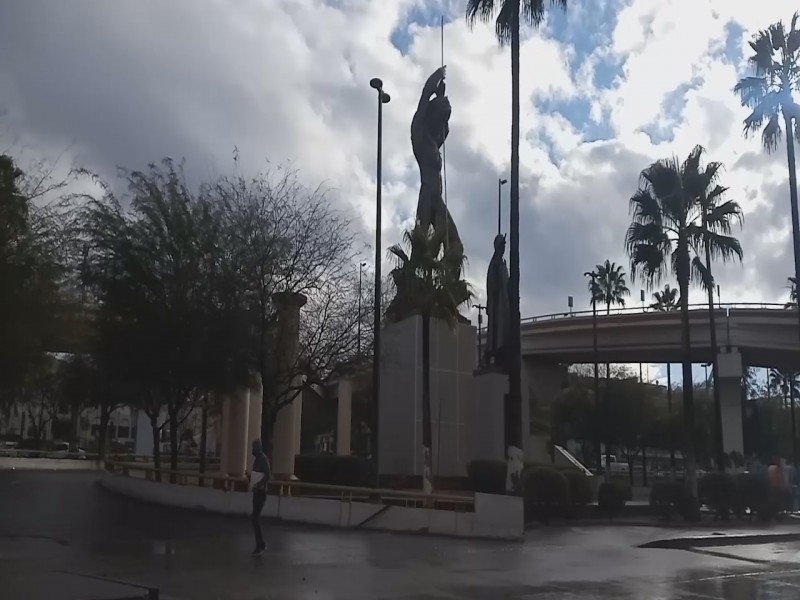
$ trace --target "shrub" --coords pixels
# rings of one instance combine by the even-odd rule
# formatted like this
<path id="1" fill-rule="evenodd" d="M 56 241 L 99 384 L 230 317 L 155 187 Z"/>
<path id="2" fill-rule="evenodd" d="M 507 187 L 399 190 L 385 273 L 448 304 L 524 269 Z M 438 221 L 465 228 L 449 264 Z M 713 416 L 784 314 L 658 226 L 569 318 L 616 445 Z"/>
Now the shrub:
<path id="1" fill-rule="evenodd" d="M 371 485 L 374 478 L 374 470 L 373 463 L 366 458 L 355 456 L 339 456 L 322 454 L 314 455 L 297 455 L 295 459 L 295 473 L 300 481 L 314 483 L 348 486 L 362 487 Z"/>
<path id="2" fill-rule="evenodd" d="M 576 470 L 571 469 L 561 471 L 567 479 L 568 487 L 569 503 L 574 507 L 583 507 L 591 503 L 594 499 L 594 485 L 591 478 Z"/>
<path id="3" fill-rule="evenodd" d="M 702 477 L 698 483 L 698 492 L 701 502 L 713 510 L 716 515 L 723 519 L 727 519 L 734 503 L 734 498 L 736 490 L 733 478 L 731 474 L 723 472 L 712 472 Z"/>
<path id="4" fill-rule="evenodd" d="M 622 510 L 626 502 L 631 496 L 631 491 L 630 486 L 615 482 L 603 482 L 598 489 L 598 507 L 601 513 L 611 518 L 618 515 Z"/>
<path id="5" fill-rule="evenodd" d="M 756 514 L 762 521 L 767 521 L 775 517 L 778 511 L 778 500 L 775 492 L 767 479 L 758 476 L 752 473 L 742 473 L 733 476 L 734 497 L 731 508 L 736 516 L 743 517 L 748 509 L 751 515 Z"/>
<path id="6" fill-rule="evenodd" d="M 566 476 L 560 471 L 552 468 L 538 467 L 524 471 L 523 478 L 524 504 L 526 520 L 533 517 L 538 517 L 543 523 L 548 523 L 551 517 L 563 513 L 569 501 L 569 489 Z"/>
<path id="7" fill-rule="evenodd" d="M 492 494 L 505 494 L 506 488 L 506 482 L 507 466 L 505 461 L 497 460 L 472 460 L 467 467 L 467 474 L 473 491 Z"/>
<path id="8" fill-rule="evenodd" d="M 649 504 L 654 509 L 654 513 L 670 521 L 675 511 L 681 511 L 685 496 L 683 483 L 675 481 L 654 482 L 650 490 Z"/>

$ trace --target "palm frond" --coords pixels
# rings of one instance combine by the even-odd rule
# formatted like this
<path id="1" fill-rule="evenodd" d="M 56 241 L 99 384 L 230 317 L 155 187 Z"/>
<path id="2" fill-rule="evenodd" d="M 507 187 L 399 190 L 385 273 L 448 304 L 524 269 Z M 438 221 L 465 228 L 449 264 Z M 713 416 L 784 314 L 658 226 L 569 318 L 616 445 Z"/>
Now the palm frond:
<path id="1" fill-rule="evenodd" d="M 691 280 L 700 283 L 702 289 L 708 291 L 709 289 L 713 290 L 714 284 L 714 280 L 708 268 L 698 256 L 694 256 L 691 262 Z"/>

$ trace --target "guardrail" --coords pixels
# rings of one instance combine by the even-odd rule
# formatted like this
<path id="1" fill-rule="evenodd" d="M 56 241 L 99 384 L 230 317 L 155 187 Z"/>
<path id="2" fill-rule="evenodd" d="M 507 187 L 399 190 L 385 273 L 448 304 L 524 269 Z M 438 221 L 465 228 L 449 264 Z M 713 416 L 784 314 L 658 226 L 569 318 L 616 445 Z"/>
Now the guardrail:
<path id="1" fill-rule="evenodd" d="M 715 304 L 715 309 L 729 311 L 739 309 L 797 310 L 795 308 L 787 308 L 785 304 L 777 303 L 721 303 Z M 594 314 L 592 310 L 585 310 L 581 311 L 565 311 L 522 318 L 521 323 L 530 323 L 567 318 L 580 317 L 590 317 Z M 649 307 L 616 307 L 607 312 L 605 307 L 597 306 L 597 319 L 608 316 L 634 314 L 656 313 L 663 314 L 663 312 Z M 697 303 L 689 305 L 689 311 L 708 311 L 708 303 Z"/>
<path id="2" fill-rule="evenodd" d="M 0 457 L 27 458 L 58 458 L 99 460 L 99 454 L 86 452 L 67 452 L 56 450 L 40 450 L 9 448 L 2 448 L 0 452 Z M 153 463 L 153 455 L 107 454 L 105 459 L 118 462 Z M 178 464 L 191 465 L 199 465 L 200 457 L 193 455 L 178 455 Z M 216 457 L 208 457 L 206 461 L 206 467 L 219 467 L 220 459 Z M 169 454 L 160 456 L 163 463 L 168 463 L 170 459 Z"/>
<path id="3" fill-rule="evenodd" d="M 271 480 L 268 485 L 268 490 L 274 495 L 287 497 L 299 496 L 339 500 L 343 502 L 359 502 L 375 504 L 400 505 L 408 507 L 446 508 L 462 512 L 474 512 L 474 495 L 428 494 L 413 491 L 331 485 L 288 480 Z M 133 463 L 106 461 L 105 466 L 107 471 L 127 477 L 136 477 L 136 473 L 148 481 L 160 481 L 165 483 L 174 478 L 176 485 L 204 487 L 211 487 L 227 491 L 246 491 L 248 487 L 248 478 L 211 473 L 176 471 Z"/>

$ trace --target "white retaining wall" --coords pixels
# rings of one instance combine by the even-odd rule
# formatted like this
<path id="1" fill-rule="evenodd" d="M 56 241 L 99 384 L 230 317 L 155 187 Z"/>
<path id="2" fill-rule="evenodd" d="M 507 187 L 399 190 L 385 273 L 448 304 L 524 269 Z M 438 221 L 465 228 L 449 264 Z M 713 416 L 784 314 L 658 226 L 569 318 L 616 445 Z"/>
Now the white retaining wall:
<path id="1" fill-rule="evenodd" d="M 11 457 L 0 457 L 0 470 L 99 470 L 98 464 L 95 460 L 85 459 L 81 460 L 77 459 L 35 458 Z"/>
<path id="2" fill-rule="evenodd" d="M 355 529 L 361 524 L 364 529 L 437 534 L 469 538 L 488 538 L 510 540 L 521 540 L 525 534 L 522 498 L 475 493 L 475 512 L 461 512 L 421 508 L 415 508 L 325 499 L 268 495 L 262 515 L 266 518 Z M 214 489 L 155 482 L 108 473 L 104 473 L 101 484 L 108 489 L 133 498 L 164 505 L 196 509 L 225 514 L 249 515 L 252 505 L 251 492 L 230 492 Z"/>

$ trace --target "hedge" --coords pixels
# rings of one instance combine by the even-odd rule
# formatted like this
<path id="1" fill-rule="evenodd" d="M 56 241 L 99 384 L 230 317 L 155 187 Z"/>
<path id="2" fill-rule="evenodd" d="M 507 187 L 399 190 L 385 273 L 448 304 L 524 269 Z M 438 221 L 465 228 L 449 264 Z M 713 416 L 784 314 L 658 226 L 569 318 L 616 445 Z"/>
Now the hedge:
<path id="1" fill-rule="evenodd" d="M 467 474 L 473 491 L 478 492 L 492 494 L 505 494 L 506 490 L 506 482 L 507 466 L 505 461 L 491 460 L 473 460 L 467 466 Z"/>
<path id="2" fill-rule="evenodd" d="M 649 504 L 656 514 L 670 520 L 675 512 L 682 512 L 684 505 L 685 498 L 684 483 L 676 481 L 662 481 L 653 483 L 650 490 Z"/>
<path id="3" fill-rule="evenodd" d="M 603 482 L 598 489 L 598 507 L 601 513 L 611 518 L 615 517 L 621 512 L 624 507 L 626 502 L 631 498 L 632 491 L 629 485 L 618 483 L 620 482 Z"/>
<path id="4" fill-rule="evenodd" d="M 524 508 L 526 521 L 535 517 L 546 523 L 554 516 L 563 515 L 566 507 L 569 503 L 569 487 L 567 478 L 563 472 L 554 468 L 538 467 L 524 471 L 523 478 Z"/>

